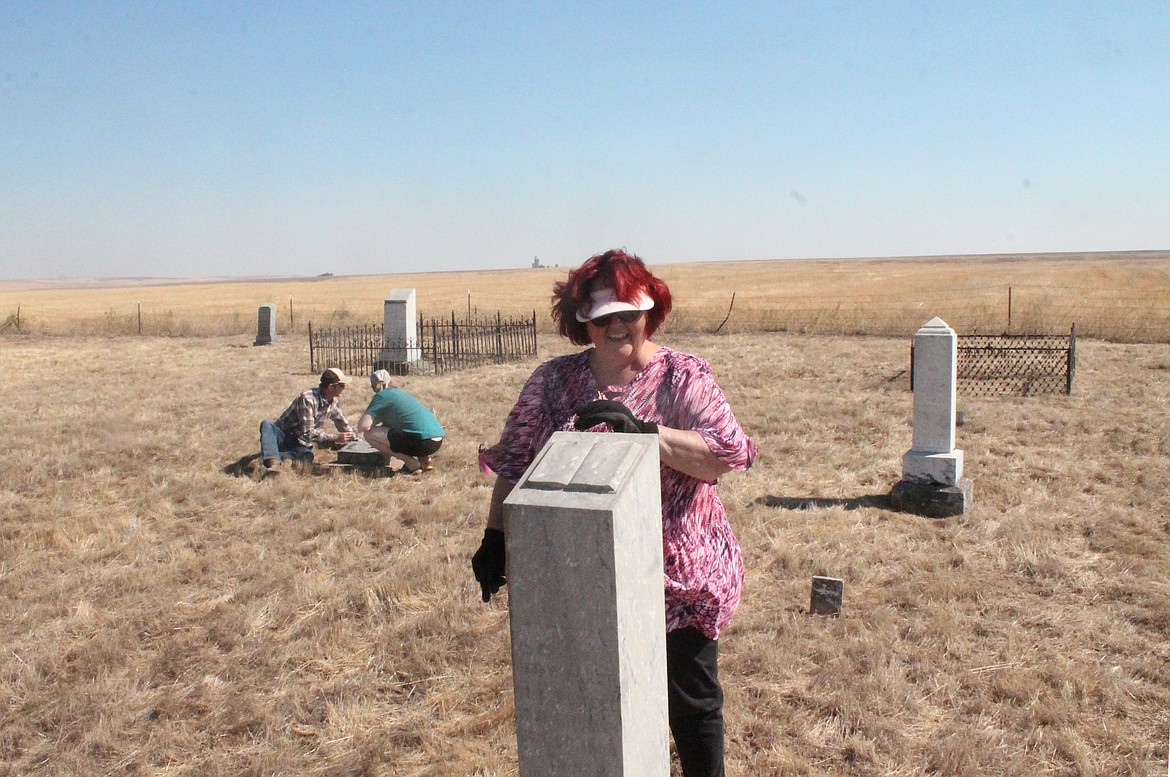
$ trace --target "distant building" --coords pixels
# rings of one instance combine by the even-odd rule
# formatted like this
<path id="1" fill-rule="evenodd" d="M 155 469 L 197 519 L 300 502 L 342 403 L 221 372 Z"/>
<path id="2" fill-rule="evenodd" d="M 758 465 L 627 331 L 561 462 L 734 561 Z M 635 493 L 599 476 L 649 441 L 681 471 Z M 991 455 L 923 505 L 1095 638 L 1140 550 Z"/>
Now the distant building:
<path id="1" fill-rule="evenodd" d="M 534 257 L 531 267 L 535 269 L 543 268 L 543 266 L 540 262 L 538 257 Z"/>

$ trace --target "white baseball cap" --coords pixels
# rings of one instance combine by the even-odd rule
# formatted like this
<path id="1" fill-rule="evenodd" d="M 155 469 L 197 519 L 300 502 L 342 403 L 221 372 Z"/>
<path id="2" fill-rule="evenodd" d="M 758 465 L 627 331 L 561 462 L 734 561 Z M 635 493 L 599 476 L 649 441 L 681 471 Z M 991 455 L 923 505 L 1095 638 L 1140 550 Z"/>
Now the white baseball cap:
<path id="1" fill-rule="evenodd" d="M 392 382 L 392 376 L 386 369 L 380 369 L 374 371 L 370 376 L 371 387 L 374 388 L 380 383 L 389 386 Z"/>

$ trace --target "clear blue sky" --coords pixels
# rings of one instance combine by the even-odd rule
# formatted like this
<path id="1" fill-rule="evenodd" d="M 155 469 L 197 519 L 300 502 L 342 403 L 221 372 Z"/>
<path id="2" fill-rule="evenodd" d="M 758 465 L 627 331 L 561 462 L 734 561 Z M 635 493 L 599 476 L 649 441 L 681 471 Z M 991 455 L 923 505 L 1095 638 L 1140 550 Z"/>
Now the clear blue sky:
<path id="1" fill-rule="evenodd" d="M 1170 248 L 1170 4 L 1124 0 L 1032 2 L 487 2 L 0 2 L 0 278 L 361 274 L 528 266 L 534 258 L 566 267 L 613 246 L 625 246 L 652 262 Z"/>

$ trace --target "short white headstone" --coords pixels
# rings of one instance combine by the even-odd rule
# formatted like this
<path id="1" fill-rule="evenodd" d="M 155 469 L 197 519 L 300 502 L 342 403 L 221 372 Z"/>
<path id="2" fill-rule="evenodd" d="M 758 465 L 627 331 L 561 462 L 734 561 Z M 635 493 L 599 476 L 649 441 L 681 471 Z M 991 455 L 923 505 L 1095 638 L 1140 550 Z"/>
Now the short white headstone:
<path id="1" fill-rule="evenodd" d="M 660 481 L 657 435 L 556 432 L 504 503 L 507 532 L 508 586 L 520 776 L 525 777 L 669 777 L 669 765 Z"/>

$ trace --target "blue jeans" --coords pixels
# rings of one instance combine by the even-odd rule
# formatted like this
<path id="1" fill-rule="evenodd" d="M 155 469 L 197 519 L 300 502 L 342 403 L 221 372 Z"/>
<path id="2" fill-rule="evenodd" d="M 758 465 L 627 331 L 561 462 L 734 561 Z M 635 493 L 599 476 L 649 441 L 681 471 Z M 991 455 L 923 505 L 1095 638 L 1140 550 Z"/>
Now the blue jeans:
<path id="1" fill-rule="evenodd" d="M 260 423 L 260 437 L 261 461 L 265 462 L 270 459 L 312 461 L 314 457 L 312 449 L 300 444 L 295 436 L 288 434 L 271 420 L 266 419 Z"/>

